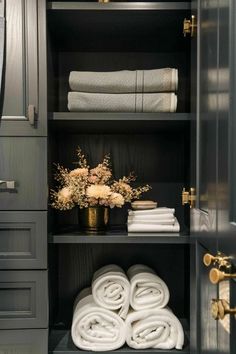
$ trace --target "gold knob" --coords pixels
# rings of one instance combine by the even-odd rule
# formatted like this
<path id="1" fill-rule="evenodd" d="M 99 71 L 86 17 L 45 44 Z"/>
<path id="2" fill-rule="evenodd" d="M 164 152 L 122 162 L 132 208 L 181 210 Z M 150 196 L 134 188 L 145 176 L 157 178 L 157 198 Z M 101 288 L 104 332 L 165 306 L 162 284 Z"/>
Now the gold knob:
<path id="1" fill-rule="evenodd" d="M 206 253 L 203 258 L 203 262 L 207 267 L 211 265 L 216 259 L 218 257 L 215 257 L 212 255 L 208 253 Z"/>
<path id="2" fill-rule="evenodd" d="M 218 265 L 219 269 L 220 269 L 223 267 L 228 269 L 232 268 L 231 267 L 230 257 L 226 257 L 223 253 L 218 252 L 216 256 L 214 256 L 208 253 L 205 254 L 203 258 L 203 262 L 207 267 L 211 265 L 211 264 Z"/>
<path id="3" fill-rule="evenodd" d="M 216 320 L 223 319 L 227 314 L 236 315 L 236 308 L 231 309 L 228 302 L 226 300 L 222 299 L 213 299 L 211 305 L 211 311 L 212 317 Z"/>
<path id="4" fill-rule="evenodd" d="M 216 284 L 226 279 L 236 278 L 236 274 L 232 274 L 223 272 L 216 268 L 212 268 L 209 273 L 209 278 L 212 284 Z"/>

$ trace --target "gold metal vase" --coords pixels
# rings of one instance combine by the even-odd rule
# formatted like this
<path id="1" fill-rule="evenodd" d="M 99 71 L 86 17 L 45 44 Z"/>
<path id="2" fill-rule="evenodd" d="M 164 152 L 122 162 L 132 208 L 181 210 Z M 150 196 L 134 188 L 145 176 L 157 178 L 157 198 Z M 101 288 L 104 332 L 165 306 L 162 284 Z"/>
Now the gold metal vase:
<path id="1" fill-rule="evenodd" d="M 108 207 L 98 206 L 92 206 L 94 207 L 89 207 L 81 209 L 79 209 L 79 225 L 82 231 L 83 231 L 87 234 L 100 234 L 105 232 L 109 219 L 109 209 Z"/>

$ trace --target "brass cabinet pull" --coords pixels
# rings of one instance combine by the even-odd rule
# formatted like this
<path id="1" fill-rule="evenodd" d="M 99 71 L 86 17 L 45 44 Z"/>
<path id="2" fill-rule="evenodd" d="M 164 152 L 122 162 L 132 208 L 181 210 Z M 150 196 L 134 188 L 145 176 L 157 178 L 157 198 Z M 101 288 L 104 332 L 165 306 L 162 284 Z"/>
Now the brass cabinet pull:
<path id="1" fill-rule="evenodd" d="M 30 104 L 29 106 L 28 104 L 28 110 L 27 114 L 30 125 L 34 126 L 35 125 L 36 115 L 36 111 L 35 106 Z"/>
<path id="2" fill-rule="evenodd" d="M 228 279 L 236 278 L 236 274 L 232 274 L 223 272 L 216 268 L 212 268 L 209 273 L 209 278 L 212 284 L 217 284 L 221 281 Z"/>
<path id="3" fill-rule="evenodd" d="M 203 262 L 207 267 L 211 265 L 211 264 L 216 265 L 218 265 L 219 268 L 223 268 L 224 267 L 228 269 L 230 269 L 231 268 L 230 257 L 225 256 L 223 253 L 218 252 L 216 256 L 211 255 L 210 253 L 206 253 L 203 258 Z"/>
<path id="4" fill-rule="evenodd" d="M 3 185 L 3 188 L 1 189 L 6 190 L 11 190 L 15 189 L 15 181 L 12 181 L 0 180 L 0 185 Z"/>
<path id="5" fill-rule="evenodd" d="M 222 299 L 212 299 L 211 307 L 211 311 L 212 317 L 216 320 L 222 319 L 228 314 L 232 315 L 236 315 L 236 308 L 232 308 L 231 310 L 229 303 L 226 300 Z"/>

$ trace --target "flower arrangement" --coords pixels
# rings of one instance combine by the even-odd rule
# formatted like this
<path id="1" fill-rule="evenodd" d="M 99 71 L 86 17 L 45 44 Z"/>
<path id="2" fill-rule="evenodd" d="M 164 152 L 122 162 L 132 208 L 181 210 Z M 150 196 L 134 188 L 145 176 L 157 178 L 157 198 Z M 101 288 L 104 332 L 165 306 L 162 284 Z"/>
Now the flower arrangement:
<path id="1" fill-rule="evenodd" d="M 94 168 L 90 168 L 84 155 L 79 146 L 77 151 L 78 161 L 78 168 L 70 170 L 59 165 L 57 165 L 57 171 L 55 175 L 55 178 L 59 184 L 58 190 L 51 190 L 52 203 L 52 207 L 61 210 L 69 210 L 78 205 L 80 209 L 95 206 L 117 207 L 121 208 L 125 203 L 140 198 L 143 193 L 148 191 L 151 187 L 148 185 L 136 188 L 131 187 L 131 182 L 135 181 L 136 177 L 131 173 L 127 177 L 125 176 L 117 181 L 113 179 L 109 155 L 105 155 L 103 161 Z"/>

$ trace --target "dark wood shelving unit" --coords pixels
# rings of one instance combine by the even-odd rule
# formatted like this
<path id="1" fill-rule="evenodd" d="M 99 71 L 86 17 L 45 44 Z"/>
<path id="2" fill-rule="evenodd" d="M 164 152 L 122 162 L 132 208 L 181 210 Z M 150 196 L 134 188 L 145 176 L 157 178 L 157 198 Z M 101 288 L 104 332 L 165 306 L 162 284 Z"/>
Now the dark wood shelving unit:
<path id="1" fill-rule="evenodd" d="M 103 10 L 144 10 L 148 11 L 149 10 L 190 10 L 191 7 L 191 3 L 186 1 L 184 2 L 112 2 L 108 3 L 88 2 L 68 2 L 64 1 L 58 2 L 53 1 L 48 3 L 47 8 L 50 10 Z"/>
<path id="2" fill-rule="evenodd" d="M 52 330 L 49 337 L 49 354 L 67 354 L 86 353 L 86 351 L 81 350 L 76 347 L 73 343 L 69 330 Z M 99 352 L 102 354 L 113 353 L 121 354 L 125 353 L 130 354 L 134 354 L 138 353 L 149 354 L 157 353 L 170 354 L 176 353 L 189 354 L 190 350 L 188 336 L 188 330 L 185 333 L 185 339 L 186 343 L 184 347 L 181 351 L 173 349 L 171 350 L 164 350 L 152 349 L 138 350 L 130 348 L 127 345 L 121 348 L 114 351 Z"/>

